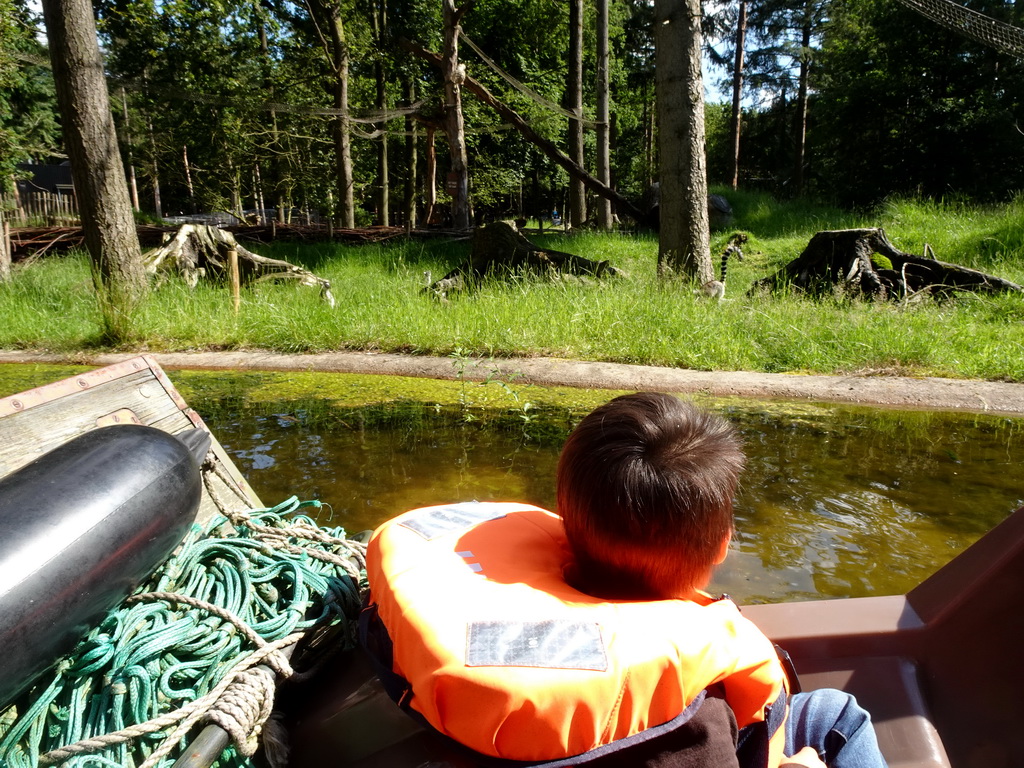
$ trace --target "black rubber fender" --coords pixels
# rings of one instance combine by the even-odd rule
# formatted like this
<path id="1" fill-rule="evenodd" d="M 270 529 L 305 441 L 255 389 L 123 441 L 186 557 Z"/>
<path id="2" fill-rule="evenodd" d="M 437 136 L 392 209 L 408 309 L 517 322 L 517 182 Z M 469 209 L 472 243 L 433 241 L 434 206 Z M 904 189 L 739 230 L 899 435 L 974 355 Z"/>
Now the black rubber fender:
<path id="1" fill-rule="evenodd" d="M 135 424 L 97 428 L 75 438 L 0 480 L 0 709 L 13 701 L 56 661 L 71 651 L 79 639 L 110 610 L 131 593 L 178 546 L 197 515 L 203 489 L 197 454 L 201 458 L 209 444 L 208 434 L 189 446 L 160 429 Z"/>

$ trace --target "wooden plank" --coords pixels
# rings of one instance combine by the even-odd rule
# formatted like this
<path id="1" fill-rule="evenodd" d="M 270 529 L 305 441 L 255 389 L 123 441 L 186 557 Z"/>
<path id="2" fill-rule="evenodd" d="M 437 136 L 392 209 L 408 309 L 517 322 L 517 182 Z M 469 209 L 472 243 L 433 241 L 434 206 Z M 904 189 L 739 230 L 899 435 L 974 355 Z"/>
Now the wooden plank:
<path id="1" fill-rule="evenodd" d="M 154 359 L 142 356 L 0 399 L 0 477 L 6 476 L 45 453 L 92 429 L 119 423 L 140 423 L 174 434 L 193 429 L 209 430 L 203 421 L 185 402 Z M 213 485 L 218 498 L 232 510 L 263 507 L 258 497 L 235 466 L 221 444 L 211 435 L 214 460 L 219 473 L 206 471 L 206 482 Z M 218 509 L 205 486 L 198 519 L 204 521 L 219 513 Z"/>

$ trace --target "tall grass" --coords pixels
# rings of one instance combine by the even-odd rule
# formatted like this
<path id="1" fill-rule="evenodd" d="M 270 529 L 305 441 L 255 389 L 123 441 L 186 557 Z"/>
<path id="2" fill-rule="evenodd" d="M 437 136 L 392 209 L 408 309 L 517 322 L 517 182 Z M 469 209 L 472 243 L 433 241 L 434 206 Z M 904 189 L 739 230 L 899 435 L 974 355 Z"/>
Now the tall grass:
<path id="1" fill-rule="evenodd" d="M 435 280 L 468 256 L 468 242 L 416 241 L 367 246 L 276 244 L 255 249 L 265 255 L 300 263 L 331 280 L 338 305 L 331 310 L 314 291 L 290 284 L 244 289 L 241 311 L 235 316 L 228 293 L 221 287 L 201 286 L 193 291 L 172 280 L 155 289 L 138 322 L 147 349 L 166 350 L 255 347 L 289 351 L 352 349 L 491 356 L 540 355 L 705 369 L 834 373 L 900 373 L 1024 381 L 1024 297 L 967 295 L 941 303 L 903 305 L 784 295 L 746 297 L 748 287 L 798 255 L 816 230 L 881 225 L 899 249 L 920 253 L 926 242 L 940 259 L 988 271 L 1024 284 L 1024 197 L 998 208 L 892 199 L 876 211 L 857 214 L 804 203 L 781 204 L 761 195 L 728 193 L 737 215 L 734 227 L 751 233 L 743 262 L 730 262 L 727 300 L 718 304 L 693 297 L 692 285 L 656 279 L 657 239 L 652 235 L 546 235 L 534 239 L 553 248 L 611 262 L 627 274 L 618 280 L 492 280 L 443 304 L 422 292 L 428 270 Z M 69 349 L 98 345 L 101 331 L 84 256 L 41 261 L 18 271 L 12 283 L 0 287 L 0 346 Z M 713 249 L 718 254 L 732 230 L 715 235 Z"/>

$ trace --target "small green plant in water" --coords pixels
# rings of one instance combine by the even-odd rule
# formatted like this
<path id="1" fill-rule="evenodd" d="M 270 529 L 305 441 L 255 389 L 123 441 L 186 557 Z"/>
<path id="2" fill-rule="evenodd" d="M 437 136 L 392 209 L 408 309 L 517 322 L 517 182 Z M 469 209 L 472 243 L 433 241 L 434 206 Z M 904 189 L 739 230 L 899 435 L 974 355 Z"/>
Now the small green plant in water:
<path id="1" fill-rule="evenodd" d="M 472 417 L 469 413 L 469 407 L 467 393 L 467 386 L 466 371 L 470 361 L 470 357 L 462 347 L 457 346 L 448 356 L 454 361 L 454 365 L 456 369 L 456 377 L 460 384 L 460 390 L 458 398 L 459 406 L 463 414 L 464 421 L 472 421 Z"/>
<path id="2" fill-rule="evenodd" d="M 453 360 L 456 371 L 456 377 L 460 384 L 458 400 L 463 420 L 468 423 L 477 420 L 472 408 L 484 408 L 493 406 L 485 396 L 478 402 L 472 402 L 469 394 L 467 372 L 470 366 L 479 367 L 485 362 L 491 366 L 480 383 L 481 387 L 497 386 L 513 403 L 513 410 L 518 412 L 519 417 L 525 426 L 531 424 L 535 415 L 529 412 L 535 407 L 530 401 L 522 399 L 516 388 L 512 386 L 513 382 L 522 376 L 522 372 L 505 373 L 493 358 L 483 361 L 478 361 L 473 358 L 460 346 L 447 356 Z"/>

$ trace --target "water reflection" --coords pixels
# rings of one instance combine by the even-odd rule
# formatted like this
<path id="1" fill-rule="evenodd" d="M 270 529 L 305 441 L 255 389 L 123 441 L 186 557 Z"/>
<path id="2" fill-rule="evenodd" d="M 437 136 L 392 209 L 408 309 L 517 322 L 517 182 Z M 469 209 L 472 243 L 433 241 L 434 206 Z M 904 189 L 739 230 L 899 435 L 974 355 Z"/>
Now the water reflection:
<path id="1" fill-rule="evenodd" d="M 745 602 L 878 595 L 906 592 L 1024 502 L 1024 494 L 1016 470 L 1024 454 L 1019 421 L 974 415 L 880 411 L 858 408 L 769 409 L 728 407 L 720 410 L 741 428 L 750 460 L 736 504 L 737 532 L 730 557 L 712 586 Z M 519 430 L 491 429 L 422 407 L 432 417 L 413 424 L 367 426 L 356 413 L 340 409 L 333 419 L 310 419 L 307 411 L 282 402 L 279 414 L 233 413 L 232 418 L 206 418 L 266 503 L 294 493 L 304 498 L 320 498 L 330 505 L 332 521 L 355 533 L 413 507 L 455 500 L 521 500 L 551 508 L 554 502 L 554 475 L 558 451 L 570 423 L 556 437 L 536 440 Z"/>
<path id="2" fill-rule="evenodd" d="M 728 401 L 709 403 L 740 428 L 750 459 L 736 503 L 736 538 L 712 588 L 746 602 L 897 594 L 910 589 L 1024 503 L 1022 421 L 995 416 Z M 557 453 L 569 430 L 590 408 L 614 395 L 607 392 L 526 390 L 496 409 L 475 407 L 502 388 L 446 382 L 449 391 L 423 392 L 427 384 L 384 377 L 290 374 L 215 374 L 178 371 L 170 377 L 224 445 L 265 503 L 274 504 L 292 495 L 325 501 L 324 521 L 357 533 L 412 507 L 461 500 L 519 500 L 552 508 Z M 0 394 L 6 395 L 71 374 L 3 365 Z M 527 398 L 537 404 L 527 412 Z"/>
<path id="3" fill-rule="evenodd" d="M 554 505 L 554 463 L 557 458 L 557 445 L 522 440 L 522 434 L 488 429 L 477 423 L 463 424 L 454 419 L 435 419 L 420 425 L 366 427 L 343 417 L 331 424 L 312 425 L 275 416 L 237 414 L 231 419 L 203 416 L 264 502 L 273 503 L 293 493 L 303 498 L 319 498 L 327 504 L 331 525 L 342 525 L 350 532 L 371 528 L 406 509 L 452 500 L 523 500 L 544 506 Z"/>
<path id="4" fill-rule="evenodd" d="M 903 592 L 910 589 L 1024 502 L 1024 493 L 1016 469 L 1024 453 L 1019 421 L 972 415 L 878 411 L 837 407 L 816 418 L 777 419 L 761 413 L 731 414 L 741 422 L 751 460 L 737 507 L 737 549 L 743 556 L 735 573 L 722 574 L 730 587 L 750 600 L 772 600 L 824 596 L 863 596 Z"/>

